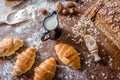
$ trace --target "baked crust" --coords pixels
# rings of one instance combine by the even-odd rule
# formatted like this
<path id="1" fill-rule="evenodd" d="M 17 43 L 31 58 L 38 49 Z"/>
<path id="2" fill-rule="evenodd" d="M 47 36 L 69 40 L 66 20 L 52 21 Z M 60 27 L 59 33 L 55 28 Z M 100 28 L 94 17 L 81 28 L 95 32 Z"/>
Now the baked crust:
<path id="1" fill-rule="evenodd" d="M 55 75 L 56 69 L 56 62 L 54 58 L 50 58 L 48 59 L 47 59 L 39 65 L 39 66 L 34 69 L 35 73 L 34 78 L 34 80 L 52 80 Z"/>
<path id="2" fill-rule="evenodd" d="M 34 47 L 31 47 L 29 48 L 25 51 L 20 54 L 17 55 L 17 59 L 15 65 L 13 69 L 13 74 L 14 76 L 18 76 L 26 72 L 31 69 L 32 65 L 34 64 L 36 55 L 36 51 Z"/>
<path id="3" fill-rule="evenodd" d="M 81 65 L 80 67 L 80 58 L 77 51 L 71 46 L 70 46 L 67 44 L 60 43 L 55 46 L 56 53 L 61 61 L 66 65 L 67 65 L 73 68 L 74 69 L 80 69 Z"/>
<path id="4" fill-rule="evenodd" d="M 90 7 L 85 13 L 86 16 L 91 19 L 91 18 L 95 18 L 94 23 L 95 21 L 95 26 L 99 28 L 97 29 L 100 29 L 112 42 L 113 40 L 113 42 L 120 50 L 120 1 L 118 0 L 97 0 L 97 2 Z"/>
<path id="5" fill-rule="evenodd" d="M 16 51 L 21 47 L 24 45 L 24 41 L 19 39 L 11 38 L 5 38 L 7 39 L 2 39 L 4 40 L 0 42 L 0 57 L 9 56 L 15 53 L 15 51 Z"/>

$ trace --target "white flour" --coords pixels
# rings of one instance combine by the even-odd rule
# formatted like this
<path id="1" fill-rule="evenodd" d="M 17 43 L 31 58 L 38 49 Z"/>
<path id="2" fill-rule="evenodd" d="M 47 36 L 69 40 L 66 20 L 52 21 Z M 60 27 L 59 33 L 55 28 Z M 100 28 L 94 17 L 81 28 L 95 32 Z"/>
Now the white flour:
<path id="1" fill-rule="evenodd" d="M 84 70 L 82 73 L 79 73 L 79 70 L 75 70 L 70 68 L 71 67 L 60 65 L 61 66 L 57 65 L 58 68 L 61 68 L 62 71 L 64 72 L 65 71 L 65 73 L 61 73 L 59 72 L 58 76 L 60 79 L 63 79 L 63 76 L 65 80 L 73 80 L 73 77 L 74 77 L 74 80 L 77 80 L 80 79 L 80 80 L 89 80 L 85 78 L 88 76 L 86 75 L 86 71 Z M 75 77 L 74 76 L 75 76 Z"/>
<path id="2" fill-rule="evenodd" d="M 32 21 L 36 21 L 41 22 L 45 16 L 40 13 L 40 9 L 43 8 L 47 9 L 49 11 L 47 12 L 52 12 L 53 10 L 54 9 L 49 6 L 54 3 L 52 3 L 52 2 L 48 4 L 48 1 L 44 1 L 43 3 L 41 0 L 39 4 L 29 5 L 26 7 L 22 9 L 14 11 L 11 13 L 11 12 L 7 14 L 9 15 L 3 15 L 2 16 L 1 18 L 0 16 L 0 23 L 4 23 L 4 22 L 8 24 L 14 24 L 22 22 L 29 20 Z M 3 17 L 3 16 L 4 16 L 4 20 Z"/>
<path id="3" fill-rule="evenodd" d="M 11 75 L 13 68 L 13 63 L 12 63 L 8 61 L 7 60 L 4 64 L 0 65 L 0 75 L 3 75 L 1 76 L 0 76 L 0 80 L 12 80 L 12 73 Z"/>
<path id="4" fill-rule="evenodd" d="M 38 22 L 42 21 L 43 14 L 42 16 L 39 11 L 40 11 L 40 9 L 38 5 L 32 5 L 28 6 L 25 8 L 12 13 L 12 16 L 10 12 L 9 16 L 5 16 L 8 17 L 8 18 L 7 22 L 8 20 L 8 24 L 14 24 L 26 21 L 28 20 L 33 21 L 38 21 Z"/>
<path id="5" fill-rule="evenodd" d="M 29 30 L 30 26 L 20 26 L 21 27 L 17 27 L 15 30 L 15 32 L 21 34 L 19 33 L 29 32 Z"/>
<path id="6" fill-rule="evenodd" d="M 31 37 L 27 38 L 27 40 L 25 41 L 27 41 L 29 46 L 33 46 L 37 48 L 36 49 L 42 48 L 42 45 L 43 41 L 42 43 L 41 38 L 42 34 L 41 34 L 43 29 L 42 29 L 38 32 L 36 32 L 31 35 Z"/>

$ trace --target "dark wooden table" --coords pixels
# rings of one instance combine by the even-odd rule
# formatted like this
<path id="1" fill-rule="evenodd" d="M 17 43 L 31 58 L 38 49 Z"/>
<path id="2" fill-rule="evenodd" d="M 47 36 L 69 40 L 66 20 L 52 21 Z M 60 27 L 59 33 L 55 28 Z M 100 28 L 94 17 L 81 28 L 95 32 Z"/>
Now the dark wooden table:
<path id="1" fill-rule="evenodd" d="M 53 40 L 49 40 L 45 42 L 41 42 L 40 38 L 42 34 L 43 29 L 42 26 L 42 22 L 37 23 L 37 21 L 35 25 L 35 22 L 27 22 L 15 25 L 8 25 L 4 24 L 0 25 L 0 40 L 1 40 L 7 37 L 19 38 L 25 40 L 25 45 L 13 55 L 9 57 L 6 57 L 0 58 L 0 80 L 33 80 L 34 72 L 34 68 L 40 64 L 41 62 L 50 57 L 54 57 L 56 59 L 57 63 L 57 69 L 56 74 L 54 80 L 120 80 L 120 50 L 114 45 L 111 42 L 103 33 L 98 30 L 96 31 L 100 32 L 100 34 L 96 36 L 93 34 L 94 38 L 95 36 L 99 46 L 99 55 L 101 56 L 102 60 L 100 63 L 95 63 L 94 60 L 93 56 L 91 56 L 85 45 L 84 41 L 77 44 L 76 43 L 76 42 L 72 40 L 74 35 L 71 29 L 79 20 L 81 16 L 72 16 L 68 18 L 69 17 L 59 15 L 60 27 L 62 28 L 63 32 L 62 36 L 58 40 L 54 41 Z M 28 47 L 32 46 L 33 45 L 36 47 L 37 51 L 36 61 L 31 70 L 30 70 L 24 74 L 18 77 L 15 77 L 11 75 L 12 69 L 14 65 L 16 59 L 16 55 L 23 51 L 24 50 Z M 73 70 L 73 69 L 69 67 L 64 65 L 58 58 L 56 55 L 54 48 L 55 45 L 60 42 L 66 43 L 72 46 L 80 53 L 81 61 L 81 66 L 82 66 L 80 70 Z M 14 8 L 10 8 L 5 6 L 4 4 L 4 0 L 0 0 L 0 17 L 1 17 L 11 11 L 23 8 L 28 5 L 37 4 L 38 6 L 41 2 L 41 0 L 30 0 L 26 1 L 22 4 Z M 81 15 L 83 14 L 87 7 L 89 7 L 90 4 L 89 3 L 85 5 L 78 4 L 82 6 L 82 10 Z M 51 9 L 51 4 L 49 3 L 54 3 L 52 2 L 47 2 L 47 4 L 50 4 L 49 6 Z M 107 42 L 103 40 L 107 38 Z M 74 20 L 71 19 L 75 18 L 74 19 Z M 44 7 L 46 4 L 45 2 L 45 4 Z"/>

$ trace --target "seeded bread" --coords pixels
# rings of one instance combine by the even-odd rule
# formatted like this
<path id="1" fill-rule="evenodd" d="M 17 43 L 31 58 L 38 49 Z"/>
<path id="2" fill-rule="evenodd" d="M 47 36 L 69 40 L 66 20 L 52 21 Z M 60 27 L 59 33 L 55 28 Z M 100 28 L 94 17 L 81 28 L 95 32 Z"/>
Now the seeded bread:
<path id="1" fill-rule="evenodd" d="M 115 1 L 111 0 L 97 0 L 95 4 L 94 4 L 89 8 L 88 9 L 85 13 L 86 16 L 91 19 L 93 18 L 95 19 L 94 23 L 95 21 L 95 26 L 99 28 L 97 29 L 100 29 L 112 42 L 113 40 L 113 42 L 120 50 L 120 1 L 118 0 L 113 0 Z"/>

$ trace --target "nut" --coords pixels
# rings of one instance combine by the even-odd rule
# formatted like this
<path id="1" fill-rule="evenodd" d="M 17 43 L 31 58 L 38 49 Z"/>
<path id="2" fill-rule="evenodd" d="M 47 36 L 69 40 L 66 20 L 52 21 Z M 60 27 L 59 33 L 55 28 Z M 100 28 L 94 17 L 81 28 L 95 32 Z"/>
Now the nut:
<path id="1" fill-rule="evenodd" d="M 68 15 L 69 11 L 67 9 L 63 9 L 62 12 L 63 15 Z"/>
<path id="2" fill-rule="evenodd" d="M 75 8 L 70 8 L 69 10 L 70 14 L 74 14 L 76 12 Z"/>
<path id="3" fill-rule="evenodd" d="M 54 8 L 55 6 L 55 10 L 59 13 L 61 13 L 64 7 L 63 7 L 62 3 L 58 1 L 57 3 L 56 1 Z"/>
<path id="4" fill-rule="evenodd" d="M 46 15 L 48 13 L 46 9 L 43 8 L 39 11 L 44 15 Z"/>
<path id="5" fill-rule="evenodd" d="M 75 4 L 71 1 L 67 1 L 66 4 L 66 6 L 70 8 L 75 6 Z"/>
<path id="6" fill-rule="evenodd" d="M 81 10 L 81 7 L 80 6 L 76 7 L 80 10 Z"/>
<path id="7" fill-rule="evenodd" d="M 75 12 L 79 14 L 81 13 L 81 7 L 80 6 L 75 8 Z"/>

